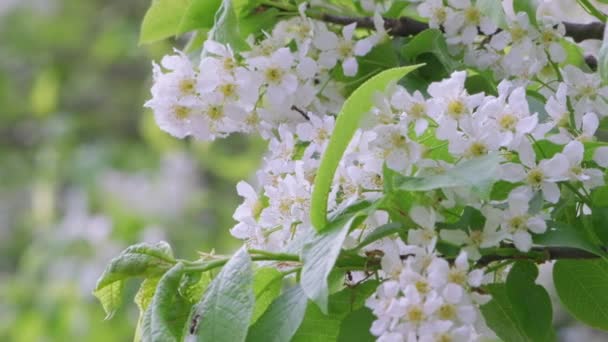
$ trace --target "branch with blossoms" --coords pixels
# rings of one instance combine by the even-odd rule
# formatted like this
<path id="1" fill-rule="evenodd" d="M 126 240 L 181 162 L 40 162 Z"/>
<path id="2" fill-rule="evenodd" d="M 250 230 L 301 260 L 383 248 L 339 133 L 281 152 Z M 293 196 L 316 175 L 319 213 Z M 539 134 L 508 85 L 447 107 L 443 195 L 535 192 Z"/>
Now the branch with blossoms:
<path id="1" fill-rule="evenodd" d="M 577 42 L 585 38 L 601 38 L 602 24 L 574 25 L 525 0 L 514 0 L 513 15 L 507 15 L 501 1 L 419 0 L 415 14 L 428 20 L 428 24 L 408 18 L 383 18 L 396 4 L 391 0 L 360 0 L 355 3 L 289 0 L 251 0 L 242 9 L 225 0 L 218 7 L 213 26 L 200 28 L 210 34 L 195 59 L 179 49 L 153 65 L 154 81 L 146 107 L 150 108 L 160 129 L 175 137 L 210 142 L 236 133 L 256 135 L 267 141 L 268 150 L 254 179 L 237 183 L 236 191 L 243 201 L 232 214 L 236 223 L 229 232 L 244 245 L 231 257 L 208 253 L 193 261 L 176 258 L 167 243 L 133 245 L 111 261 L 94 290 L 109 315 L 116 311 L 122 287 L 128 278 L 145 278 L 135 299 L 140 309 L 139 335 L 143 341 L 269 341 L 342 340 L 353 336 L 381 341 L 472 341 L 486 339 L 545 341 L 554 338 L 551 297 L 536 281 L 540 271 L 552 266 L 554 284 L 563 305 L 580 321 L 608 331 L 608 316 L 597 318 L 608 298 L 607 232 L 604 223 L 608 215 L 608 143 L 598 139 L 608 117 L 608 41 L 594 60 L 599 72 L 590 72 Z M 207 12 L 192 2 L 195 12 L 180 13 L 178 18 L 156 18 L 167 12 L 154 2 L 150 13 L 153 22 L 183 22 L 169 33 L 182 32 L 196 14 Z M 587 1 L 578 1 L 599 19 L 604 15 Z M 393 39 L 407 34 L 412 39 Z"/>
<path id="2" fill-rule="evenodd" d="M 570 37 L 576 42 L 579 42 L 590 39 L 602 40 L 605 28 L 605 23 L 600 22 L 582 23 L 575 23 L 565 21 L 561 23 L 565 26 L 565 36 Z M 384 27 L 388 34 L 395 36 L 401 36 L 405 37 L 415 35 L 425 30 L 430 28 L 428 24 L 408 17 L 402 17 L 398 18 L 384 18 Z M 340 25 L 348 25 L 354 23 L 360 28 L 375 29 L 373 17 L 355 17 L 343 16 L 327 13 L 313 13 L 311 17 L 330 23 Z"/>

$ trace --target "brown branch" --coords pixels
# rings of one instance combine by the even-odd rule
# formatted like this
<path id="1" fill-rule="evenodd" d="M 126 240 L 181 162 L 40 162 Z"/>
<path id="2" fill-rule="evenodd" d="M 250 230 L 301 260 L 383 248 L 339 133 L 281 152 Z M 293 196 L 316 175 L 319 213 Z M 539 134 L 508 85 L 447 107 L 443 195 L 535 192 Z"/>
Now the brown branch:
<path id="1" fill-rule="evenodd" d="M 580 42 L 589 39 L 597 39 L 602 40 L 605 28 L 605 23 L 597 22 L 593 22 L 584 24 L 576 23 L 564 22 L 564 24 L 566 31 L 565 35 L 572 38 L 576 42 Z"/>
<path id="2" fill-rule="evenodd" d="M 485 266 L 494 261 L 511 260 L 530 260 L 538 262 L 544 262 L 552 260 L 565 259 L 595 259 L 600 257 L 595 254 L 582 250 L 574 248 L 560 247 L 536 247 L 531 249 L 531 251 L 526 253 L 520 252 L 510 255 L 484 255 L 477 262 L 477 266 Z"/>
<path id="3" fill-rule="evenodd" d="M 605 28 L 605 24 L 600 22 L 582 23 L 563 22 L 566 31 L 565 35 L 572 38 L 577 42 L 589 39 L 603 39 L 603 33 Z M 384 26 L 390 35 L 397 36 L 408 36 L 417 34 L 429 28 L 428 24 L 406 17 L 399 18 L 384 18 L 385 22 Z M 374 29 L 373 17 L 354 17 L 342 16 L 325 13 L 318 15 L 311 15 L 318 19 L 326 22 L 341 25 L 347 25 L 353 23 L 357 23 L 357 27 L 362 28 Z"/>

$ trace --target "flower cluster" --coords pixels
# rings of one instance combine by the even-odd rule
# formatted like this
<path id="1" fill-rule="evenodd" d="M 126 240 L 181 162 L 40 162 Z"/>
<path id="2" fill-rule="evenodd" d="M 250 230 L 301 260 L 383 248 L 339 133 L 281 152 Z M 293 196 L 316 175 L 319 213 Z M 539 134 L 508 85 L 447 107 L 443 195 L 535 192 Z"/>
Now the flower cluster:
<path id="1" fill-rule="evenodd" d="M 376 16 L 378 32 L 361 39 L 354 39 L 355 24 L 346 25 L 337 33 L 327 27 L 325 23 L 308 18 L 303 15 L 280 22 L 270 34 L 260 41 L 250 38 L 251 50 L 236 54 L 230 47 L 211 40 L 206 41 L 200 61 L 197 66 L 182 52 L 162 58 L 161 65 L 154 64 L 154 84 L 152 88 L 152 98 L 145 105 L 153 110 L 158 124 L 162 129 L 179 138 L 192 136 L 200 140 L 212 140 L 237 132 L 258 132 L 264 137 L 270 137 L 280 124 L 287 124 L 293 129 L 297 123 L 306 121 L 308 110 L 323 116 L 337 112 L 344 100 L 341 90 L 341 84 L 331 79 L 329 74 L 340 67 L 345 76 L 355 76 L 358 70 L 357 57 L 365 55 L 385 37 L 381 16 Z"/>
<path id="2" fill-rule="evenodd" d="M 393 246 L 384 249 L 386 252 L 382 260 L 382 268 L 386 278 L 379 286 L 375 294 L 367 300 L 366 304 L 377 318 L 371 326 L 371 333 L 378 337 L 378 341 L 389 342 L 398 341 L 471 341 L 483 336 L 490 339 L 495 336 L 486 325 L 477 306 L 489 301 L 489 296 L 477 293 L 475 289 L 481 287 L 484 275 L 482 270 L 470 270 L 466 252 L 462 252 L 451 265 L 446 259 L 419 249 L 414 249 L 389 239 L 384 243 Z M 409 252 L 409 256 L 404 261 L 398 252 Z"/>
<path id="3" fill-rule="evenodd" d="M 534 236 L 548 231 L 548 219 L 557 211 L 560 200 L 572 198 L 580 215 L 592 211 L 588 203 L 590 191 L 604 184 L 604 173 L 608 163 L 608 148 L 591 144 L 601 119 L 608 116 L 607 92 L 598 75 L 586 73 L 574 66 L 559 64 L 565 60 L 562 24 L 547 16 L 531 19 L 523 12 L 507 18 L 501 30 L 483 11 L 480 3 L 468 0 L 424 0 L 417 6 L 420 16 L 428 18 L 430 27 L 442 29 L 453 53 L 462 53 L 467 64 L 491 69 L 497 78 L 504 78 L 491 93 L 471 93 L 466 89 L 467 71 L 456 71 L 448 78 L 414 90 L 394 83 L 374 95 L 374 104 L 361 123 L 340 162 L 329 194 L 329 215 L 339 214 L 355 203 L 382 198 L 388 169 L 413 180 L 439 175 L 490 156 L 496 157 L 496 172 L 482 190 L 472 186 L 440 186 L 421 191 L 402 201 L 399 213 L 407 238 L 379 240 L 359 253 L 379 251 L 382 256 L 382 283 L 367 303 L 377 318 L 370 331 L 382 341 L 469 341 L 492 336 L 478 310 L 488 298 L 477 293 L 485 271 L 469 268 L 482 257 L 484 249 L 510 244 L 523 253 L 531 250 Z M 364 11 L 375 12 L 376 33 L 355 34 L 355 23 L 338 28 L 307 17 L 302 6 L 300 16 L 283 21 L 261 40 L 250 39 L 250 50 L 235 54 L 229 47 L 209 39 L 197 67 L 182 53 L 166 57 L 154 69 L 153 97 L 146 105 L 154 110 L 159 127 L 176 136 L 210 140 L 236 132 L 257 132 L 268 141 L 269 150 L 257 175 L 258 189 L 243 180 L 236 187 L 244 202 L 236 209 L 231 233 L 252 248 L 284 253 L 313 231 L 310 219 L 311 194 L 320 161 L 335 128 L 335 117 L 344 101 L 344 84 L 336 79 L 336 70 L 349 77 L 358 74 L 358 57 L 363 56 L 387 36 L 379 13 L 388 11 L 393 1 L 360 1 Z M 386 212 L 377 211 L 350 233 L 347 244 L 354 246 L 390 218 Z M 455 220 L 466 212 L 473 212 L 480 219 L 455 226 Z M 440 243 L 459 248 L 461 254 L 451 256 L 439 249 Z M 555 79 L 544 83 L 542 73 L 549 65 Z"/>

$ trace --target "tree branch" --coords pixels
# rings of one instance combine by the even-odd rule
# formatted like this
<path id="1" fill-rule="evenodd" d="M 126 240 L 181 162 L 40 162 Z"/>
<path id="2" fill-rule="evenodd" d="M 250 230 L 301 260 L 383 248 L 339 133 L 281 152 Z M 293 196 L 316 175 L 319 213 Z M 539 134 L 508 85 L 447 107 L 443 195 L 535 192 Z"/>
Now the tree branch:
<path id="1" fill-rule="evenodd" d="M 603 39 L 603 33 L 605 28 L 605 24 L 600 22 L 580 23 L 563 22 L 566 31 L 565 35 L 572 38 L 577 42 L 589 39 Z M 385 22 L 384 26 L 390 35 L 397 36 L 408 36 L 417 34 L 429 28 L 428 24 L 406 17 L 399 18 L 384 18 Z M 318 15 L 312 13 L 311 17 L 330 23 L 341 25 L 347 25 L 353 23 L 357 23 L 357 27 L 362 28 L 374 29 L 373 17 L 354 17 L 342 16 L 325 13 Z"/>

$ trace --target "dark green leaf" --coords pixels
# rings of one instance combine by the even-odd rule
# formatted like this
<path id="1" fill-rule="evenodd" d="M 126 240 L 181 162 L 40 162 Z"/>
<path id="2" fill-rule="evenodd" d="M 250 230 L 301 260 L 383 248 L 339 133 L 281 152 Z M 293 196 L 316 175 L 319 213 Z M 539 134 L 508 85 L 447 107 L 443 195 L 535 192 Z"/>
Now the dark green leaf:
<path id="1" fill-rule="evenodd" d="M 359 309 L 348 314 L 343 320 L 340 327 L 340 332 L 337 341 L 340 342 L 349 342 L 353 341 L 362 342 L 374 342 L 376 339 L 370 332 L 371 325 L 376 318 L 373 314 L 371 310 L 365 307 Z"/>
<path id="2" fill-rule="evenodd" d="M 304 317 L 306 310 L 308 299 L 298 284 L 282 294 L 269 306 L 267 310 L 251 328 L 247 337 L 247 342 L 275 342 L 290 341 L 300 325 Z"/>
<path id="3" fill-rule="evenodd" d="M 541 286 L 534 283 L 538 275 L 537 265 L 530 261 L 520 260 L 515 263 L 508 275 L 506 284 L 507 294 L 510 300 L 516 318 L 520 326 L 531 341 L 550 341 L 555 334 L 552 327 L 552 308 L 550 298 L 547 291 Z"/>
<path id="4" fill-rule="evenodd" d="M 365 246 L 366 246 L 373 242 L 383 238 L 390 235 L 397 233 L 404 230 L 404 227 L 400 223 L 394 222 L 390 222 L 374 229 L 373 231 L 366 235 L 364 239 L 355 247 L 352 248 L 352 250 L 358 250 Z"/>
<path id="5" fill-rule="evenodd" d="M 560 222 L 553 222 L 548 222 L 548 230 L 543 234 L 537 234 L 533 236 L 534 243 L 542 246 L 565 247 L 578 248 L 598 255 L 602 255 L 604 254 L 600 248 L 595 244 L 591 240 L 584 228 L 580 225 L 575 226 Z"/>
<path id="6" fill-rule="evenodd" d="M 317 305 L 308 305 L 304 320 L 291 342 L 317 342 L 336 341 L 341 332 L 340 332 L 343 320 L 351 313 L 361 308 L 366 300 L 375 290 L 378 285 L 376 281 L 369 281 L 352 288 L 347 288 L 329 297 L 328 313 L 324 314 Z M 365 327 L 369 329 L 370 325 Z"/>
<path id="7" fill-rule="evenodd" d="M 434 55 L 447 70 L 448 72 L 458 69 L 459 63 L 455 61 L 449 53 L 443 33 L 436 29 L 427 29 L 417 35 L 400 50 L 403 57 L 412 62 L 416 62 L 416 57 L 425 53 L 430 53 Z"/>
<path id="8" fill-rule="evenodd" d="M 505 284 L 490 284 L 487 288 L 492 297 L 491 301 L 486 304 L 481 306 L 481 311 L 485 319 L 486 323 L 494 332 L 498 337 L 504 341 L 515 342 L 535 342 L 528 338 L 525 332 L 519 323 L 515 314 L 514 309 L 508 296 Z"/>
<path id="9" fill-rule="evenodd" d="M 608 263 L 602 259 L 595 260 L 559 260 L 555 263 L 553 271 L 553 277 L 556 290 L 561 301 L 567 311 L 579 320 L 597 329 L 608 330 Z"/>

